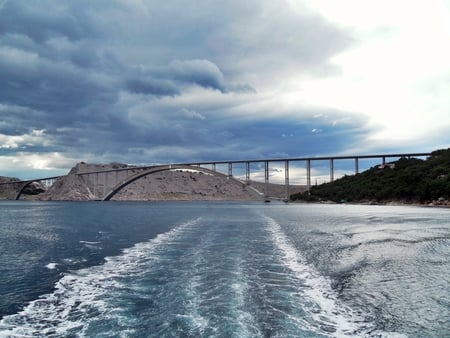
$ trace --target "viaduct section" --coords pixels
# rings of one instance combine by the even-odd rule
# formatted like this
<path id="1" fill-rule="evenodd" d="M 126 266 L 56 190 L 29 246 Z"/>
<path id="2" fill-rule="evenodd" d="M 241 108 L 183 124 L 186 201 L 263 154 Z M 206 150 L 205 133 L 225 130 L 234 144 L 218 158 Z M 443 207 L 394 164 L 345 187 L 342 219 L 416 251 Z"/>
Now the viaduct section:
<path id="1" fill-rule="evenodd" d="M 290 172 L 289 174 L 290 165 L 293 163 L 303 162 L 306 166 L 306 188 L 308 192 L 311 187 L 311 172 L 312 162 L 317 161 L 329 161 L 329 169 L 330 181 L 334 181 L 334 175 L 335 171 L 334 166 L 335 162 L 339 160 L 354 160 L 354 173 L 359 174 L 359 161 L 362 159 L 377 159 L 381 160 L 380 165 L 385 165 L 387 159 L 409 158 L 416 157 L 426 157 L 431 155 L 431 153 L 408 153 L 406 154 L 386 154 L 366 155 L 344 156 L 318 157 L 281 158 L 277 159 L 251 160 L 224 161 L 202 162 L 196 162 L 188 163 L 189 165 L 200 166 L 210 165 L 212 170 L 216 170 L 216 165 L 228 165 L 228 175 L 230 178 L 233 174 L 233 164 L 245 164 L 245 183 L 250 185 L 250 165 L 253 163 L 264 164 L 264 181 L 265 187 L 264 192 L 265 196 L 269 196 L 269 189 L 270 163 L 284 163 L 285 183 L 285 196 L 287 200 L 290 195 L 289 190 Z"/>
<path id="2" fill-rule="evenodd" d="M 59 178 L 73 175 L 90 184 L 92 192 L 92 199 L 99 200 L 109 200 L 118 192 L 129 184 L 143 177 L 158 172 L 170 170 L 194 170 L 213 175 L 221 175 L 251 186 L 251 165 L 258 164 L 260 172 L 264 167 L 264 189 L 263 196 L 270 197 L 269 187 L 270 169 L 270 163 L 284 164 L 284 174 L 285 198 L 288 199 L 290 195 L 290 168 L 294 163 L 298 168 L 298 163 L 304 163 L 306 170 L 306 188 L 308 192 L 311 187 L 311 173 L 312 163 L 316 161 L 329 161 L 329 179 L 333 182 L 335 171 L 335 162 L 341 160 L 350 160 L 354 162 L 354 173 L 359 174 L 359 162 L 363 159 L 379 159 L 381 165 L 385 165 L 387 159 L 409 158 L 416 157 L 427 157 L 432 153 L 411 153 L 403 154 L 387 154 L 343 156 L 286 158 L 225 161 L 214 161 L 181 163 L 152 166 L 129 166 L 122 168 L 85 172 L 78 172 L 63 176 L 48 177 L 30 180 L 20 181 L 0 182 L 0 197 L 18 200 L 27 188 L 38 183 L 47 189 L 57 182 Z M 237 180 L 233 175 L 233 169 L 235 165 L 245 166 L 245 181 Z M 217 170 L 217 166 L 227 167 L 227 173 L 222 173 Z"/>

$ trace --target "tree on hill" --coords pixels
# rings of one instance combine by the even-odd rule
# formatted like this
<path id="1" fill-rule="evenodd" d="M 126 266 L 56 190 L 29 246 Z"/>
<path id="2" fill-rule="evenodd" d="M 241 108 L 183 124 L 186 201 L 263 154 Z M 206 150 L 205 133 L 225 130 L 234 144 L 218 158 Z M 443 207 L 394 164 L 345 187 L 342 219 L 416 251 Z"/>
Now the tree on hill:
<path id="1" fill-rule="evenodd" d="M 345 176 L 335 181 L 312 187 L 310 192 L 291 195 L 291 200 L 329 200 L 337 202 L 346 201 L 350 202 L 373 201 L 379 202 L 397 200 L 422 203 L 441 198 L 450 199 L 450 148 L 445 150 L 439 150 L 432 152 L 431 156 L 425 160 L 414 158 L 402 158 L 385 166 L 376 166 L 356 175 Z"/>

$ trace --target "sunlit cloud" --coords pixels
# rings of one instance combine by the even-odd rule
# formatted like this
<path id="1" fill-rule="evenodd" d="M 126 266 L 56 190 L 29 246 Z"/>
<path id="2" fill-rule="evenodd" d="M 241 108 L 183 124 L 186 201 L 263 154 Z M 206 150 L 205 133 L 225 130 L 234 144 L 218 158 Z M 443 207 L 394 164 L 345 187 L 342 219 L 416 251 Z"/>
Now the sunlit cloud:
<path id="1" fill-rule="evenodd" d="M 45 134 L 45 128 L 40 130 L 32 130 L 28 134 L 16 135 L 8 135 L 0 134 L 0 149 L 10 149 L 10 150 L 31 148 L 38 147 L 44 147 L 52 145 L 50 141 Z"/>

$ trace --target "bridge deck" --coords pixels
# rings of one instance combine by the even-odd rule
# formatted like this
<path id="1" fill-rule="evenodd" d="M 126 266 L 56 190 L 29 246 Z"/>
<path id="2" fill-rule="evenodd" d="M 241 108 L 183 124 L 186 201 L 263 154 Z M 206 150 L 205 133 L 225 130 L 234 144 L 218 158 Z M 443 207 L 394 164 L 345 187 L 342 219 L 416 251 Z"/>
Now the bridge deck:
<path id="1" fill-rule="evenodd" d="M 268 196 L 269 172 L 269 164 L 276 162 L 284 162 L 285 166 L 284 170 L 285 174 L 286 198 L 289 198 L 289 164 L 295 162 L 306 162 L 306 175 L 307 189 L 309 190 L 311 186 L 311 162 L 316 161 L 330 161 L 330 181 L 334 181 L 334 161 L 341 160 L 355 160 L 355 173 L 359 173 L 359 159 L 382 159 L 382 165 L 388 158 L 417 157 L 423 157 L 430 156 L 432 153 L 420 152 L 416 153 L 402 153 L 386 154 L 364 155 L 323 156 L 313 157 L 300 157 L 278 158 L 265 159 L 205 161 L 198 162 L 178 163 L 160 165 L 138 166 L 128 166 L 123 168 L 107 169 L 85 172 L 80 172 L 72 174 L 80 177 L 94 175 L 96 176 L 95 180 L 97 185 L 99 177 L 103 175 L 104 185 L 104 190 L 107 185 L 109 173 L 116 173 L 115 181 L 117 181 L 120 172 L 131 172 L 123 182 L 113 182 L 112 190 L 105 192 L 103 196 L 97 198 L 104 199 L 108 199 L 129 182 L 153 172 L 175 169 L 184 169 L 188 168 L 195 169 L 207 165 L 212 165 L 211 171 L 217 172 L 216 165 L 228 164 L 228 177 L 232 177 L 233 173 L 233 164 L 245 164 L 245 175 L 247 185 L 250 181 L 250 163 L 264 163 L 264 171 L 265 195 Z M 68 175 L 63 175 L 17 181 L 4 182 L 0 182 L 0 186 L 10 185 L 16 187 L 17 191 L 16 199 L 18 200 L 25 187 L 33 182 L 53 182 Z"/>

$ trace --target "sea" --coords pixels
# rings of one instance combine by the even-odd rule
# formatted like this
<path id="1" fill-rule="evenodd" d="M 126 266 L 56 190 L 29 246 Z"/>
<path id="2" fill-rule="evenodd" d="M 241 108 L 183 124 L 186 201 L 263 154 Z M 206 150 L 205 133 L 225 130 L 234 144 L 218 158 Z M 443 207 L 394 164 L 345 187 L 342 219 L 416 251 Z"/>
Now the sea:
<path id="1" fill-rule="evenodd" d="M 0 206 L 0 337 L 450 337 L 450 209 L 405 206 L 340 205 L 248 202 L 58 202 L 1 201 Z"/>

